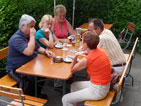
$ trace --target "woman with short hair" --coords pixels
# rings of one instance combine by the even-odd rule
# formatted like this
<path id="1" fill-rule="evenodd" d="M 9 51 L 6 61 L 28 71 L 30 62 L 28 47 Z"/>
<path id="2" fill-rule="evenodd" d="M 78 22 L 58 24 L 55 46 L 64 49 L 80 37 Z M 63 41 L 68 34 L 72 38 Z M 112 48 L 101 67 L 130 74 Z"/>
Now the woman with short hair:
<path id="1" fill-rule="evenodd" d="M 71 25 L 66 19 L 65 16 L 66 18 L 66 9 L 64 5 L 57 5 L 54 10 L 54 16 L 55 14 L 54 18 L 53 29 L 54 33 L 59 40 L 60 42 L 64 43 L 66 43 L 64 42 L 69 43 L 69 40 L 67 39 L 68 35 L 69 32 L 71 35 L 75 35 L 75 29 L 74 31 Z"/>
<path id="2" fill-rule="evenodd" d="M 72 73 L 74 73 L 83 69 L 87 68 L 87 71 L 90 77 L 90 81 L 80 81 L 72 83 L 71 88 L 71 93 L 69 93 L 63 96 L 62 100 L 63 104 L 63 106 L 77 106 L 77 103 L 82 101 L 89 100 L 99 100 L 105 98 L 108 92 L 109 92 L 111 76 L 111 67 L 109 58 L 106 52 L 103 48 L 97 48 L 97 46 L 99 42 L 99 37 L 96 33 L 88 31 L 89 32 L 84 33 L 82 37 L 82 45 L 86 52 L 79 52 L 75 54 L 75 57 L 72 63 L 71 70 Z M 83 54 L 87 53 L 87 56 L 86 56 L 82 59 L 79 61 L 77 61 L 78 56 L 85 55 Z"/>

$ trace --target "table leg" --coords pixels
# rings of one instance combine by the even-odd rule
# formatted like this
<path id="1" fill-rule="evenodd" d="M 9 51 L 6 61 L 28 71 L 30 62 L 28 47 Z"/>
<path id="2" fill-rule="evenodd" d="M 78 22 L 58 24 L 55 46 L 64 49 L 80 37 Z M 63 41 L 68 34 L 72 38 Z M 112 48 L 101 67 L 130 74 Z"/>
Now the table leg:
<path id="1" fill-rule="evenodd" d="M 37 77 L 35 75 L 35 97 L 37 97 Z"/>
<path id="2" fill-rule="evenodd" d="M 65 95 L 66 91 L 66 80 L 63 80 L 63 95 Z"/>

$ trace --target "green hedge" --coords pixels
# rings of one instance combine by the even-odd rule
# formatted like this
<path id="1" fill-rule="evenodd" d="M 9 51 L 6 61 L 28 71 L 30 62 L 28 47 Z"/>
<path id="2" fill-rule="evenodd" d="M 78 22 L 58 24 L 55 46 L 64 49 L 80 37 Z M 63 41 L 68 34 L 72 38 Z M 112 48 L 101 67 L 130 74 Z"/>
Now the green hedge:
<path id="1" fill-rule="evenodd" d="M 76 1 L 75 14 L 75 18 L 74 23 L 75 21 L 75 27 L 79 27 L 82 23 L 87 22 L 89 18 L 98 18 L 103 19 L 104 23 L 109 24 L 107 23 L 114 24 L 112 30 L 116 36 L 120 33 L 121 30 L 127 26 L 128 22 L 133 22 L 136 26 L 136 30 L 133 39 L 134 40 L 138 35 L 140 39 L 141 31 L 141 0 L 74 0 Z M 20 18 L 22 14 L 28 14 L 33 16 L 36 20 L 37 21 L 36 28 L 38 31 L 38 24 L 41 18 L 44 14 L 49 14 L 53 15 L 53 12 L 54 4 L 53 0 L 0 0 L 0 49 L 7 46 L 8 45 L 8 41 L 12 34 L 18 29 L 18 25 L 19 19 Z M 67 14 L 66 16 L 70 23 L 72 22 L 72 14 L 73 4 L 73 0 L 56 0 L 57 4 L 62 4 L 66 6 L 67 10 Z M 140 46 L 139 51 L 141 54 L 141 48 Z"/>
<path id="2" fill-rule="evenodd" d="M 83 23 L 88 21 L 89 18 L 99 18 L 103 19 L 104 23 L 111 23 L 115 25 L 112 28 L 112 29 L 116 36 L 119 34 L 122 29 L 126 27 L 129 21 L 133 22 L 136 26 L 136 31 L 134 37 L 141 35 L 141 20 L 140 22 L 141 16 L 141 1 L 139 0 L 76 0 L 75 17 L 75 27 L 77 27 Z M 36 29 L 38 29 L 38 24 L 42 16 L 47 13 L 53 15 L 53 11 L 54 5 L 53 0 L 1 0 L 0 3 L 0 48 L 6 47 L 8 43 L 8 40 L 11 36 L 17 29 L 20 16 L 25 13 L 31 15 L 37 20 Z M 57 4 L 62 4 L 66 6 L 67 10 L 67 18 L 70 22 L 71 24 L 72 19 L 73 0 L 56 0 Z"/>

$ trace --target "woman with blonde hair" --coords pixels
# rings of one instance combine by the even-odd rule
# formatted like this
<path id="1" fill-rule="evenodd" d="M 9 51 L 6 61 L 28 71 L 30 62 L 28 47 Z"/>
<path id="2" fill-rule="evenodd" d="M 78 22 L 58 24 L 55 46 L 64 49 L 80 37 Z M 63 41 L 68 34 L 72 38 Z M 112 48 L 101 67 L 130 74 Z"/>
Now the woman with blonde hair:
<path id="1" fill-rule="evenodd" d="M 65 43 L 63 42 L 69 43 L 69 40 L 67 39 L 68 35 L 69 32 L 71 35 L 75 35 L 76 31 L 75 33 L 75 29 L 74 31 L 70 23 L 66 20 L 65 15 L 66 17 L 66 9 L 64 5 L 57 5 L 54 10 L 54 13 L 55 17 L 54 15 L 53 29 L 54 33 L 59 40 L 59 41 Z"/>
<path id="2" fill-rule="evenodd" d="M 35 38 L 38 44 L 43 47 L 46 48 L 53 48 L 55 44 L 58 44 L 56 43 L 60 41 L 56 38 L 56 37 L 51 29 L 52 29 L 53 19 L 51 15 L 47 14 L 43 16 L 39 24 L 39 28 L 40 28 L 36 33 L 36 37 Z"/>

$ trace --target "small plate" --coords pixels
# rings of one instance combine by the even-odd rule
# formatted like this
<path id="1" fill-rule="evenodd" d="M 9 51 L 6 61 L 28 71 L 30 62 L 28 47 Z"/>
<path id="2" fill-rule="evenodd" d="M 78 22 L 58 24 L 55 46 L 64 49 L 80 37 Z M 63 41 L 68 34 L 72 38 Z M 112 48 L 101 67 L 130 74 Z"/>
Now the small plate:
<path id="1" fill-rule="evenodd" d="M 71 44 L 67 44 L 67 47 L 71 47 L 72 45 Z"/>
<path id="2" fill-rule="evenodd" d="M 63 48 L 63 45 L 59 44 L 55 45 L 56 48 Z"/>
<path id="3" fill-rule="evenodd" d="M 71 63 L 72 61 L 72 59 L 68 57 L 67 57 L 63 59 L 64 62 Z"/>
<path id="4" fill-rule="evenodd" d="M 69 35 L 68 39 L 72 39 L 71 35 L 70 37 Z"/>

